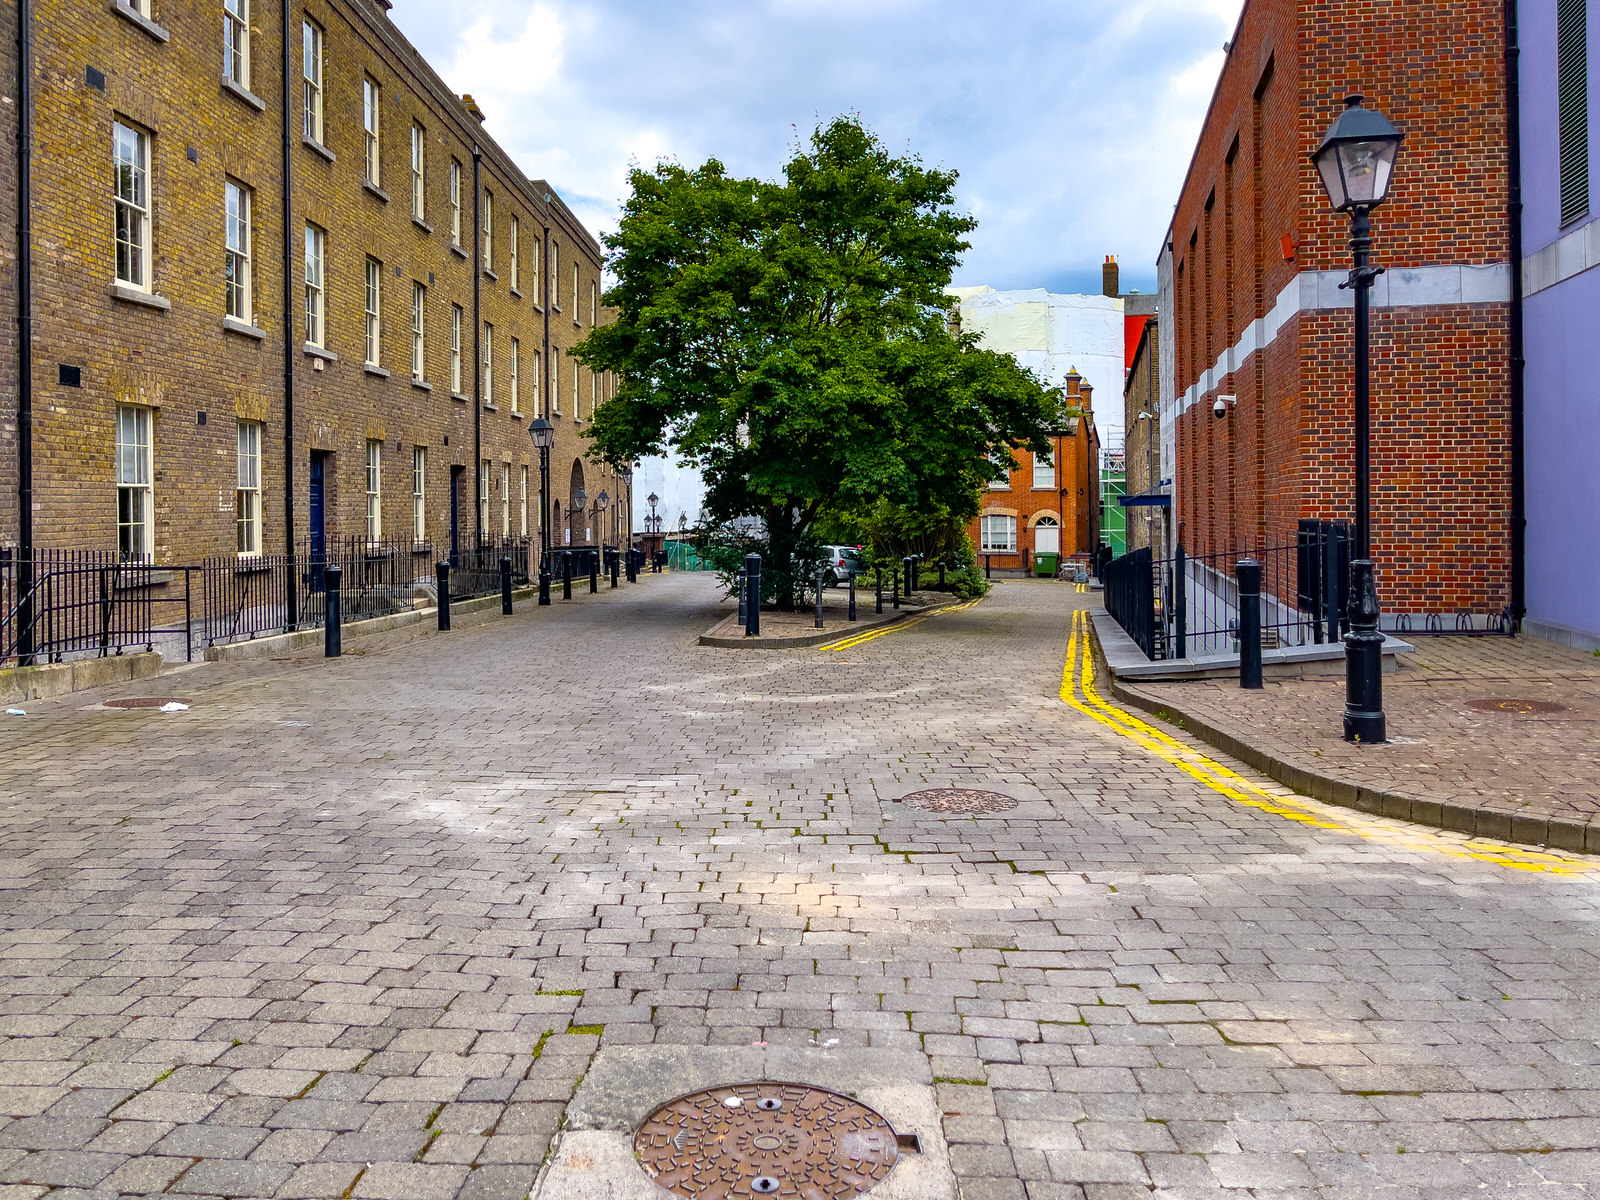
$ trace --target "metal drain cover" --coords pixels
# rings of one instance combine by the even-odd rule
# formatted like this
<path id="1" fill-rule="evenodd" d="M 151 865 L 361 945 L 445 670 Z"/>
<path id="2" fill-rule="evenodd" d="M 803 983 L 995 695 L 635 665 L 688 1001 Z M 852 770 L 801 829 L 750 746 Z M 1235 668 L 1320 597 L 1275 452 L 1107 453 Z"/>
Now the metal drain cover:
<path id="1" fill-rule="evenodd" d="M 1517 698 L 1489 698 L 1467 701 L 1465 706 L 1478 711 L 1519 715 L 1528 715 L 1559 712 L 1566 711 L 1566 707 L 1558 703 Z"/>
<path id="2" fill-rule="evenodd" d="M 751 1199 L 773 1195 L 784 1200 L 843 1200 L 863 1194 L 886 1177 L 900 1155 L 895 1132 L 881 1115 L 847 1096 L 807 1085 L 766 1081 L 725 1086 L 688 1094 L 657 1107 L 639 1126 L 634 1139 L 635 1154 L 642 1167 L 666 1191 L 695 1200 Z"/>
<path id="3" fill-rule="evenodd" d="M 170 697 L 133 697 L 105 701 L 106 707 L 125 709 L 158 708 L 169 703 L 190 704 L 186 699 Z"/>
<path id="4" fill-rule="evenodd" d="M 1015 798 L 998 793 L 971 789 L 940 788 L 917 791 L 902 797 L 900 802 L 920 810 L 942 813 L 995 813 L 1007 811 L 1015 807 L 1018 802 Z"/>

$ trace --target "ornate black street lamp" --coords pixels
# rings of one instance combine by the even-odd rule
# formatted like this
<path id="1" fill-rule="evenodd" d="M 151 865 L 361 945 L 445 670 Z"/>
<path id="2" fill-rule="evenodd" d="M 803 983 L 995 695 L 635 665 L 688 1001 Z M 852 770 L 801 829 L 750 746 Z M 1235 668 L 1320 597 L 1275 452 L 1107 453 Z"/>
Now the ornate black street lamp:
<path id="1" fill-rule="evenodd" d="M 1386 722 L 1382 701 L 1382 634 L 1378 629 L 1380 613 L 1371 557 L 1370 518 L 1370 291 L 1374 279 L 1385 270 L 1370 264 L 1371 236 L 1369 213 L 1386 199 L 1402 134 L 1382 113 L 1362 107 L 1362 95 L 1349 95 L 1344 112 L 1335 121 L 1312 156 L 1334 210 L 1350 213 L 1353 266 L 1348 280 L 1339 286 L 1355 291 L 1355 472 L 1356 510 L 1355 551 L 1350 565 L 1349 632 L 1345 635 L 1347 692 L 1344 719 L 1345 741 L 1380 744 L 1386 740 Z"/>
<path id="2" fill-rule="evenodd" d="M 540 458 L 540 501 L 541 509 L 540 528 L 542 536 L 541 570 L 548 570 L 550 547 L 549 517 L 550 513 L 549 482 L 550 451 L 555 439 L 555 428 L 545 417 L 537 417 L 530 423 L 529 430 L 534 446 L 538 449 Z"/>

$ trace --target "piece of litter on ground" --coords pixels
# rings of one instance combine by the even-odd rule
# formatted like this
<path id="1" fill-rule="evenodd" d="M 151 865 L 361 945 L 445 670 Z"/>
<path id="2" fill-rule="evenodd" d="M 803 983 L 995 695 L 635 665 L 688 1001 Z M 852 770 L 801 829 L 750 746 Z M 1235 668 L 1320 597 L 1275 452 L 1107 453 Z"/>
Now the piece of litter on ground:
<path id="1" fill-rule="evenodd" d="M 834 1046 L 839 1044 L 840 1039 L 836 1038 L 831 1038 L 822 1043 L 824 1048 Z"/>
<path id="2" fill-rule="evenodd" d="M 285 721 L 280 724 L 286 727 L 309 728 L 310 722 L 290 721 Z"/>
<path id="3" fill-rule="evenodd" d="M 5 711 L 7 715 L 20 716 L 25 716 L 27 715 L 25 711 L 21 709 L 9 708 Z"/>
<path id="4" fill-rule="evenodd" d="M 165 704 L 160 707 L 159 711 L 165 713 L 169 713 L 185 711 L 189 710 L 189 705 L 179 702 L 173 701 Z"/>

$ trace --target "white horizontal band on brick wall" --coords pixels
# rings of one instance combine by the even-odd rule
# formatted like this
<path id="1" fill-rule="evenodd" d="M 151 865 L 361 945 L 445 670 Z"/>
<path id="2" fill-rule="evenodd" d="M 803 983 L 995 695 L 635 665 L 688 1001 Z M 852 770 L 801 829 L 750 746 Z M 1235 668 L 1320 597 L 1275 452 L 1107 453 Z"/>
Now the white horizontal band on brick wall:
<path id="1" fill-rule="evenodd" d="M 1241 368 L 1249 356 L 1274 342 L 1283 327 L 1295 317 L 1308 312 L 1354 308 L 1353 292 L 1338 287 L 1348 279 L 1348 271 L 1303 271 L 1280 292 L 1271 311 L 1247 325 L 1241 336 L 1183 395 L 1179 406 L 1180 414 L 1216 389 L 1225 377 Z M 1507 263 L 1476 266 L 1458 264 L 1415 268 L 1391 268 L 1376 279 L 1372 291 L 1373 309 L 1507 302 L 1510 297 L 1510 273 Z"/>
<path id="2" fill-rule="evenodd" d="M 1525 257 L 1523 261 L 1524 296 L 1530 296 L 1600 265 L 1600 219 L 1595 219 L 1569 232 L 1552 243 Z"/>

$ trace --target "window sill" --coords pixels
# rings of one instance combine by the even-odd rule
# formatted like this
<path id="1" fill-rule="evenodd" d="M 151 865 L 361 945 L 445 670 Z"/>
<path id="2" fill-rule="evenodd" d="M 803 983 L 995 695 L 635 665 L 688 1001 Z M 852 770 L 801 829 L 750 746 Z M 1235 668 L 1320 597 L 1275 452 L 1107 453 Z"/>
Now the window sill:
<path id="1" fill-rule="evenodd" d="M 469 256 L 463 247 L 457 243 L 453 243 L 450 248 L 453 254 L 463 259 L 467 259 Z"/>
<path id="2" fill-rule="evenodd" d="M 451 394 L 451 399 L 459 403 L 471 403 L 471 397 L 459 392 L 452 391 Z"/>
<path id="3" fill-rule="evenodd" d="M 433 388 L 431 384 L 423 380 L 413 378 L 410 385 L 415 389 L 426 392 L 431 392 Z"/>
<path id="4" fill-rule="evenodd" d="M 514 298 L 519 299 L 523 299 L 523 294 L 517 287 L 513 286 L 509 288 L 509 294 Z"/>
<path id="5" fill-rule="evenodd" d="M 171 309 L 171 302 L 165 298 L 150 292 L 119 283 L 113 283 L 110 290 L 113 298 L 125 302 L 164 311 Z"/>
<path id="6" fill-rule="evenodd" d="M 174 572 L 163 569 L 152 569 L 136 563 L 126 565 L 127 569 L 118 571 L 113 583 L 114 587 L 120 590 L 140 589 L 149 586 L 156 586 L 173 582 Z"/>
<path id="7" fill-rule="evenodd" d="M 521 420 L 524 418 L 525 414 L 518 409 L 512 409 L 509 415 L 514 420 Z"/>
<path id="8" fill-rule="evenodd" d="M 338 362 L 337 354 L 314 344 L 307 342 L 302 345 L 303 353 L 307 356 L 327 362 Z"/>
<path id="9" fill-rule="evenodd" d="M 222 89 L 257 111 L 265 111 L 265 101 L 249 90 L 225 75 L 221 80 Z"/>
<path id="10" fill-rule="evenodd" d="M 497 282 L 499 278 L 496 272 L 489 267 L 485 266 L 482 273 L 492 281 Z"/>
<path id="11" fill-rule="evenodd" d="M 162 43 L 170 42 L 170 34 L 167 30 L 139 12 L 126 0 L 111 0 L 110 7 L 113 12 L 134 24 L 149 36 Z"/>
<path id="12" fill-rule="evenodd" d="M 434 232 L 433 227 L 420 217 L 412 215 L 412 223 L 425 233 L 430 235 Z"/>
<path id="13" fill-rule="evenodd" d="M 259 341 L 266 337 L 266 331 L 248 322 L 229 316 L 225 316 L 222 321 L 222 328 L 226 331 Z"/>
<path id="14" fill-rule="evenodd" d="M 492 412 L 498 412 L 498 406 L 491 401 L 484 401 L 483 406 L 484 410 Z"/>
<path id="15" fill-rule="evenodd" d="M 322 157 L 329 163 L 335 163 L 338 156 L 319 141 L 303 134 L 302 139 L 303 145 Z"/>
<path id="16" fill-rule="evenodd" d="M 389 202 L 390 198 L 388 194 L 376 184 L 368 180 L 364 180 L 363 183 L 364 190 L 385 204 Z"/>
<path id="17" fill-rule="evenodd" d="M 363 370 L 366 374 L 382 378 L 390 378 L 392 373 L 388 370 L 376 364 L 366 363 Z"/>
<path id="18" fill-rule="evenodd" d="M 272 563 L 263 557 L 259 552 L 240 554 L 235 569 L 235 575 L 257 574 L 271 571 L 273 567 Z"/>

